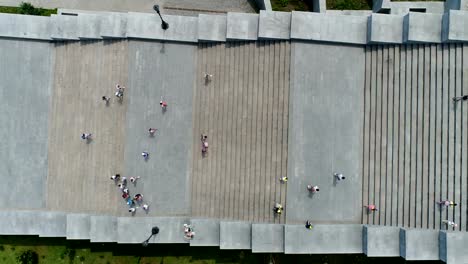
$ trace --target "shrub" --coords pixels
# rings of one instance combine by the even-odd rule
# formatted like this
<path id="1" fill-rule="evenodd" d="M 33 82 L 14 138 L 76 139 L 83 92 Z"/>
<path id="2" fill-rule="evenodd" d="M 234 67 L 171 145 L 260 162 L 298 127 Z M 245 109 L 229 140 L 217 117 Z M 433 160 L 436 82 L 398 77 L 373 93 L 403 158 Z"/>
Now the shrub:
<path id="1" fill-rule="evenodd" d="M 281 6 L 285 7 L 289 4 L 289 0 L 279 0 Z"/>
<path id="2" fill-rule="evenodd" d="M 18 10 L 20 14 L 33 15 L 39 15 L 41 14 L 41 10 L 40 9 L 35 7 L 31 4 L 26 2 L 22 2 L 19 7 L 19 10 Z"/>
<path id="3" fill-rule="evenodd" d="M 29 250 L 25 251 L 24 251 L 19 255 L 17 257 L 17 262 L 21 264 L 37 264 L 38 262 L 38 255 L 35 251 Z"/>

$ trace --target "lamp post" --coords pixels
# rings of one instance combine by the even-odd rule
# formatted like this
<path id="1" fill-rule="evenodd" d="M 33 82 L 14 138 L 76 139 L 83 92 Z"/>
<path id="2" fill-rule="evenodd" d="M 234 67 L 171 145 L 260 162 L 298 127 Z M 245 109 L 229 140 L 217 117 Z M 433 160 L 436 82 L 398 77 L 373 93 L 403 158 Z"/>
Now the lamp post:
<path id="1" fill-rule="evenodd" d="M 163 30 L 167 30 L 169 28 L 169 24 L 165 21 L 163 19 L 160 13 L 159 6 L 160 5 L 154 5 L 153 7 L 154 11 L 158 14 L 162 22 L 161 26 Z"/>
<path id="2" fill-rule="evenodd" d="M 155 235 L 159 233 L 159 228 L 156 226 L 154 226 L 151 231 L 151 235 L 144 241 L 143 240 L 142 244 L 144 247 L 148 246 L 149 242 L 150 239 Z"/>

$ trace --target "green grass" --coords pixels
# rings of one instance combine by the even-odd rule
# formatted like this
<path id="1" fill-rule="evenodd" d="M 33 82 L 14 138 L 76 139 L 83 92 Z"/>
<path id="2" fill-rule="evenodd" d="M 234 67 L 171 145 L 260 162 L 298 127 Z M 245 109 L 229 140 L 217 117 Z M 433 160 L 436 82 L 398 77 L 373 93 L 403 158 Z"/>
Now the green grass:
<path id="1" fill-rule="evenodd" d="M 285 11 L 289 12 L 294 10 L 295 11 L 306 11 L 310 10 L 306 3 L 302 0 L 271 0 L 272 9 L 275 11 Z"/>
<path id="2" fill-rule="evenodd" d="M 231 264 L 235 263 L 246 264 L 267 264 L 271 263 L 278 264 L 321 264 L 325 263 L 334 264 L 403 264 L 407 262 L 402 258 L 367 258 L 364 254 L 313 255 L 258 254 L 254 254 L 249 250 L 221 250 L 216 247 L 191 247 L 186 244 L 150 244 L 147 248 L 139 244 L 126 245 L 111 243 L 92 243 L 84 241 L 69 241 L 63 238 L 40 238 L 36 236 L 0 236 L 0 264 L 17 264 L 17 256 L 28 249 L 38 253 L 39 264 L 161 264 Z M 424 261 L 417 264 L 440 264 L 435 261 L 429 262 Z"/>
<path id="3" fill-rule="evenodd" d="M 36 15 L 43 16 L 51 16 L 51 14 L 57 14 L 57 9 L 50 9 L 38 8 L 34 8 L 34 12 L 36 13 L 32 14 L 28 13 L 29 10 L 24 9 L 26 8 L 18 7 L 4 6 L 0 6 L 0 13 L 22 14 Z"/>
<path id="4" fill-rule="evenodd" d="M 328 0 L 326 1 L 327 9 L 334 10 L 368 10 L 372 9 L 372 0 Z"/>

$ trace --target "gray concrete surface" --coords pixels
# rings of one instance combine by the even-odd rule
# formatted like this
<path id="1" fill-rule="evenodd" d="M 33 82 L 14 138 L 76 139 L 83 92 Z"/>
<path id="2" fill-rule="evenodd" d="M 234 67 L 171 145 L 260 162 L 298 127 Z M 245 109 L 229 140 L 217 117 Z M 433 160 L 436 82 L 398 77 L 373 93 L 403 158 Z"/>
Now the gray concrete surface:
<path id="1" fill-rule="evenodd" d="M 67 221 L 66 235 L 67 239 L 88 240 L 90 239 L 91 219 L 90 221 L 91 216 L 88 214 L 68 214 L 66 215 Z"/>
<path id="2" fill-rule="evenodd" d="M 48 137 L 49 104 L 51 95 L 52 77 L 54 62 L 54 52 L 51 44 L 46 42 L 23 40 L 0 39 L 0 95 L 0 111 L 4 114 L 0 115 L 0 141 L 2 145 L 0 149 L 0 175 L 2 182 L 0 189 L 5 195 L 0 202 L 0 208 L 21 209 L 44 208 L 46 204 L 45 200 L 47 195 L 46 184 L 48 169 L 47 141 Z"/>
<path id="3" fill-rule="evenodd" d="M 363 252 L 369 257 L 396 257 L 400 256 L 400 244 L 399 246 L 400 238 L 400 228 L 396 227 L 376 226 L 365 225 L 363 228 Z"/>
<path id="4" fill-rule="evenodd" d="M 30 16 L 11 14 L 0 13 L 0 23 L 3 27 L 0 27 L 0 36 L 3 37 L 28 39 L 45 40 L 51 40 L 51 25 L 49 17 Z"/>
<path id="5" fill-rule="evenodd" d="M 117 242 L 126 244 L 129 243 L 140 243 L 147 239 L 151 233 L 152 228 L 156 225 L 159 229 L 159 233 L 150 239 L 148 243 L 169 243 L 173 244 L 180 243 L 189 243 L 189 241 L 184 238 L 184 224 L 189 222 L 189 220 L 185 218 L 157 217 L 119 217 L 117 220 L 117 231 L 118 233 Z"/>
<path id="6" fill-rule="evenodd" d="M 210 15 L 200 14 L 198 18 L 198 40 L 205 41 L 218 41 L 222 42 L 226 41 L 227 29 L 227 15 Z"/>
<path id="7" fill-rule="evenodd" d="M 4 222 L 0 229 L 0 234 L 5 235 L 38 235 L 42 237 L 66 237 L 66 214 L 59 212 L 35 211 L 1 211 L 0 216 Z"/>
<path id="8" fill-rule="evenodd" d="M 409 229 L 405 228 L 401 228 L 399 233 L 400 247 L 400 255 L 407 260 L 439 260 L 439 231 L 433 230 Z"/>
<path id="9" fill-rule="evenodd" d="M 50 16 L 51 38 L 55 40 L 79 40 L 79 32 L 80 34 L 78 23 L 78 16 L 70 16 L 54 15 Z"/>
<path id="10" fill-rule="evenodd" d="M 468 232 L 458 232 L 440 231 L 439 237 L 439 241 L 440 259 L 448 264 L 464 264 L 468 258 L 468 251 L 466 250 L 466 246 L 468 243 Z"/>
<path id="11" fill-rule="evenodd" d="M 102 15 L 94 14 L 80 14 L 77 19 L 78 19 L 77 25 L 78 27 L 78 37 L 81 39 L 91 39 L 89 40 L 98 39 L 102 39 L 101 30 L 103 17 Z"/>
<path id="12" fill-rule="evenodd" d="M 193 17 L 183 16 L 165 15 L 164 20 L 169 24 L 169 28 L 167 30 L 163 30 L 161 26 L 161 20 L 157 14 L 138 13 L 128 12 L 127 29 L 127 35 L 129 38 L 152 39 L 173 41 L 186 42 L 198 42 L 198 17 Z"/>
<path id="13" fill-rule="evenodd" d="M 280 224 L 252 224 L 252 239 L 251 243 L 253 253 L 269 253 L 276 252 L 280 253 L 284 252 L 284 225 Z"/>
<path id="14" fill-rule="evenodd" d="M 287 184 L 287 203 L 285 209 L 287 213 L 287 223 L 301 223 L 307 220 L 320 223 L 360 223 L 360 215 L 362 211 L 361 196 L 362 177 L 361 173 L 362 131 L 363 124 L 362 107 L 363 102 L 362 91 L 364 84 L 364 48 L 357 46 L 350 46 L 323 44 L 312 44 L 300 42 L 293 42 L 291 60 L 292 67 L 289 129 L 288 150 L 288 170 L 289 180 Z M 318 185 L 320 189 L 319 193 L 311 194 L 307 189 L 307 184 Z M 342 173 L 347 178 L 341 182 L 336 182 L 332 173 L 336 172 Z M 311 61 L 315 62 L 313 67 L 309 66 Z M 341 73 L 338 79 L 336 73 Z"/>
<path id="15" fill-rule="evenodd" d="M 356 254 L 363 253 L 362 246 L 362 225 L 314 225 L 313 229 L 311 230 L 306 229 L 304 225 L 286 225 L 284 230 L 285 234 L 284 242 L 286 254 Z"/>
<path id="16" fill-rule="evenodd" d="M 442 37 L 442 41 L 451 41 L 455 42 L 460 41 L 468 41 L 468 29 L 464 26 L 468 24 L 468 12 L 466 11 L 450 10 L 449 12 L 444 14 L 443 20 Z"/>
<path id="17" fill-rule="evenodd" d="M 415 12 L 411 12 L 405 16 L 404 23 L 404 42 L 419 42 L 440 43 L 442 34 L 442 14 L 420 13 Z"/>
<path id="18" fill-rule="evenodd" d="M 145 202 L 150 205 L 149 216 L 177 216 L 190 214 L 190 186 L 192 142 L 192 97 L 195 74 L 196 46 L 177 43 L 166 43 L 132 40 L 129 44 L 129 70 L 130 74 L 127 89 L 128 110 L 126 114 L 126 123 L 122 124 L 126 132 L 125 143 L 124 176 L 142 176 L 135 189 L 130 190 L 143 194 Z M 167 112 L 163 112 L 159 104 L 161 98 L 168 102 Z M 159 128 L 154 137 L 149 137 L 148 132 L 149 127 Z M 150 153 L 149 159 L 145 161 L 141 155 L 142 151 L 146 151 Z"/>
<path id="19" fill-rule="evenodd" d="M 403 24 L 404 16 L 400 15 L 374 14 L 369 17 L 368 32 L 368 41 L 371 43 L 403 43 Z"/>
<path id="20" fill-rule="evenodd" d="M 291 30 L 291 12 L 276 12 L 260 10 L 259 23 L 258 38 L 263 39 L 289 39 Z"/>
<path id="21" fill-rule="evenodd" d="M 292 13 L 291 26 L 291 39 L 304 40 L 324 41 L 329 42 L 337 42 L 359 44 L 363 44 L 367 43 L 367 26 L 368 16 L 335 15 L 320 13 L 299 12 L 293 11 Z"/>
<path id="22" fill-rule="evenodd" d="M 252 231 L 251 232 L 252 227 L 251 223 L 247 222 L 231 222 L 221 221 L 220 224 L 220 249 L 251 249 Z"/>
<path id="23" fill-rule="evenodd" d="M 227 14 L 227 31 L 226 38 L 232 40 L 256 40 L 258 37 L 258 32 L 259 14 L 233 13 L 231 12 Z"/>
<path id="24" fill-rule="evenodd" d="M 103 243 L 108 242 L 117 242 L 118 236 L 117 221 L 117 217 L 111 216 L 96 216 L 92 215 L 94 216 L 90 216 L 90 242 L 99 242 Z"/>
<path id="25" fill-rule="evenodd" d="M 215 219 L 190 219 L 190 223 L 195 232 L 195 236 L 190 242 L 190 246 L 220 246 L 220 224 L 219 220 Z"/>

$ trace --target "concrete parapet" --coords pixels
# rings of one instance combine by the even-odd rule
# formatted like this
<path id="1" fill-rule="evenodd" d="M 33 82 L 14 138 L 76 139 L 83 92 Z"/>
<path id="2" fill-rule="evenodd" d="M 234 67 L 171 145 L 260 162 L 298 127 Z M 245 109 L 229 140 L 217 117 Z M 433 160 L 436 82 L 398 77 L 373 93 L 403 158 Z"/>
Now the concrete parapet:
<path id="1" fill-rule="evenodd" d="M 291 34 L 291 39 L 311 40 L 329 42 L 334 42 L 358 44 L 367 44 L 367 24 L 368 16 L 333 15 L 318 13 L 298 12 L 292 11 Z"/>
<path id="2" fill-rule="evenodd" d="M 257 40 L 258 36 L 259 16 L 258 14 L 237 13 L 229 12 L 227 16 L 227 34 L 226 38 L 232 40 Z"/>
<path id="3" fill-rule="evenodd" d="M 161 28 L 161 20 L 156 14 L 142 13 L 128 13 L 127 30 L 127 37 L 131 38 L 150 39 L 164 40 L 186 42 L 198 42 L 198 17 L 181 16 L 167 15 L 163 17 L 165 21 L 169 23 L 169 27 L 166 31 Z"/>
<path id="4" fill-rule="evenodd" d="M 78 37 L 81 39 L 102 39 L 101 34 L 101 32 L 102 16 L 94 14 L 88 14 L 84 13 L 78 15 Z"/>
<path id="5" fill-rule="evenodd" d="M 184 238 L 184 230 L 183 223 L 189 223 L 188 218 L 164 217 L 119 217 L 117 220 L 117 230 L 118 234 L 117 241 L 119 243 L 141 243 L 151 235 L 151 230 L 156 225 L 159 229 L 159 233 L 151 238 L 150 243 L 188 243 L 189 241 Z"/>
<path id="6" fill-rule="evenodd" d="M 403 24 L 404 16 L 396 15 L 373 14 L 369 17 L 368 30 L 368 41 L 372 43 L 403 43 Z"/>
<path id="7" fill-rule="evenodd" d="M 90 238 L 91 242 L 117 242 L 117 218 L 113 216 L 90 216 Z"/>
<path id="8" fill-rule="evenodd" d="M 251 234 L 252 236 L 251 229 L 251 223 L 247 222 L 224 222 L 224 221 L 220 223 L 220 249 L 251 249 Z"/>
<path id="9" fill-rule="evenodd" d="M 252 224 L 252 252 L 257 253 L 268 253 L 277 252 L 281 253 L 284 252 L 284 225 L 278 224 Z"/>
<path id="10" fill-rule="evenodd" d="M 455 232 L 439 231 L 439 254 L 440 260 L 444 261 L 448 264 L 463 264 L 467 263 L 468 257 L 468 250 L 465 248 L 468 244 L 468 232 Z"/>
<path id="11" fill-rule="evenodd" d="M 101 36 L 104 38 L 126 38 L 127 36 L 127 13 L 107 13 L 109 14 L 102 15 L 101 32 Z"/>
<path id="12" fill-rule="evenodd" d="M 78 16 L 60 15 L 52 15 L 50 19 L 51 19 L 51 29 L 52 27 L 51 37 L 52 39 L 61 40 L 79 40 Z"/>
<path id="13" fill-rule="evenodd" d="M 304 225 L 285 225 L 285 254 L 340 254 L 345 253 L 349 254 L 358 253 L 363 253 L 362 246 L 362 225 L 357 225 L 352 224 L 348 225 L 315 225 L 312 230 L 307 230 Z"/>
<path id="14" fill-rule="evenodd" d="M 442 37 L 442 41 L 447 42 L 451 42 L 468 41 L 468 27 L 467 29 L 468 21 L 468 11 L 450 10 L 444 14 L 443 18 Z"/>
<path id="15" fill-rule="evenodd" d="M 198 17 L 198 39 L 201 41 L 213 41 L 222 42 L 226 41 L 227 27 L 227 15 L 212 15 L 200 14 Z"/>
<path id="16" fill-rule="evenodd" d="M 421 2 L 413 1 L 392 1 L 391 3 L 390 1 L 391 14 L 398 15 L 403 15 L 414 10 L 418 10 L 425 11 L 422 13 L 426 13 L 441 14 L 444 12 L 444 2 L 440 1 L 419 1 Z"/>
<path id="17" fill-rule="evenodd" d="M 192 219 L 190 222 L 195 232 L 195 236 L 190 242 L 190 246 L 220 246 L 220 225 L 219 220 L 213 219 Z"/>
<path id="18" fill-rule="evenodd" d="M 67 222 L 66 213 L 60 212 L 44 211 L 39 213 L 38 218 L 34 220 L 37 221 L 40 219 L 38 224 L 37 222 L 37 227 L 39 231 L 39 237 L 66 237 L 66 230 Z"/>
<path id="19" fill-rule="evenodd" d="M 2 37 L 19 38 L 28 39 L 51 40 L 51 30 L 50 24 L 51 20 L 50 17 L 32 16 L 0 13 L 0 25 L 2 25 L 0 28 L 0 36 Z"/>
<path id="20" fill-rule="evenodd" d="M 4 211 L 0 212 L 0 216 L 4 222 L 0 228 L 0 235 L 38 235 L 42 237 L 66 237 L 66 214 L 61 212 L 37 211 Z"/>
<path id="21" fill-rule="evenodd" d="M 408 260 L 439 260 L 439 250 L 438 231 L 434 230 L 418 229 L 411 229 L 401 228 L 399 236 L 400 242 L 400 256 Z"/>
<path id="22" fill-rule="evenodd" d="M 267 39 L 289 39 L 291 30 L 291 12 L 280 12 L 264 11 L 260 11 L 259 22 L 258 38 Z"/>
<path id="23" fill-rule="evenodd" d="M 404 42 L 416 43 L 420 42 L 433 43 L 441 43 L 442 27 L 442 14 L 419 13 L 415 12 L 410 12 L 405 16 L 404 21 Z"/>
<path id="24" fill-rule="evenodd" d="M 396 257 L 400 256 L 399 245 L 399 234 L 400 230 L 398 227 L 380 226 L 363 226 L 363 250 L 366 255 L 370 257 Z"/>
<path id="25" fill-rule="evenodd" d="M 81 240 L 90 239 L 90 215 L 86 214 L 67 214 L 67 220 L 66 237 L 71 240 L 73 239 L 77 239 Z"/>

